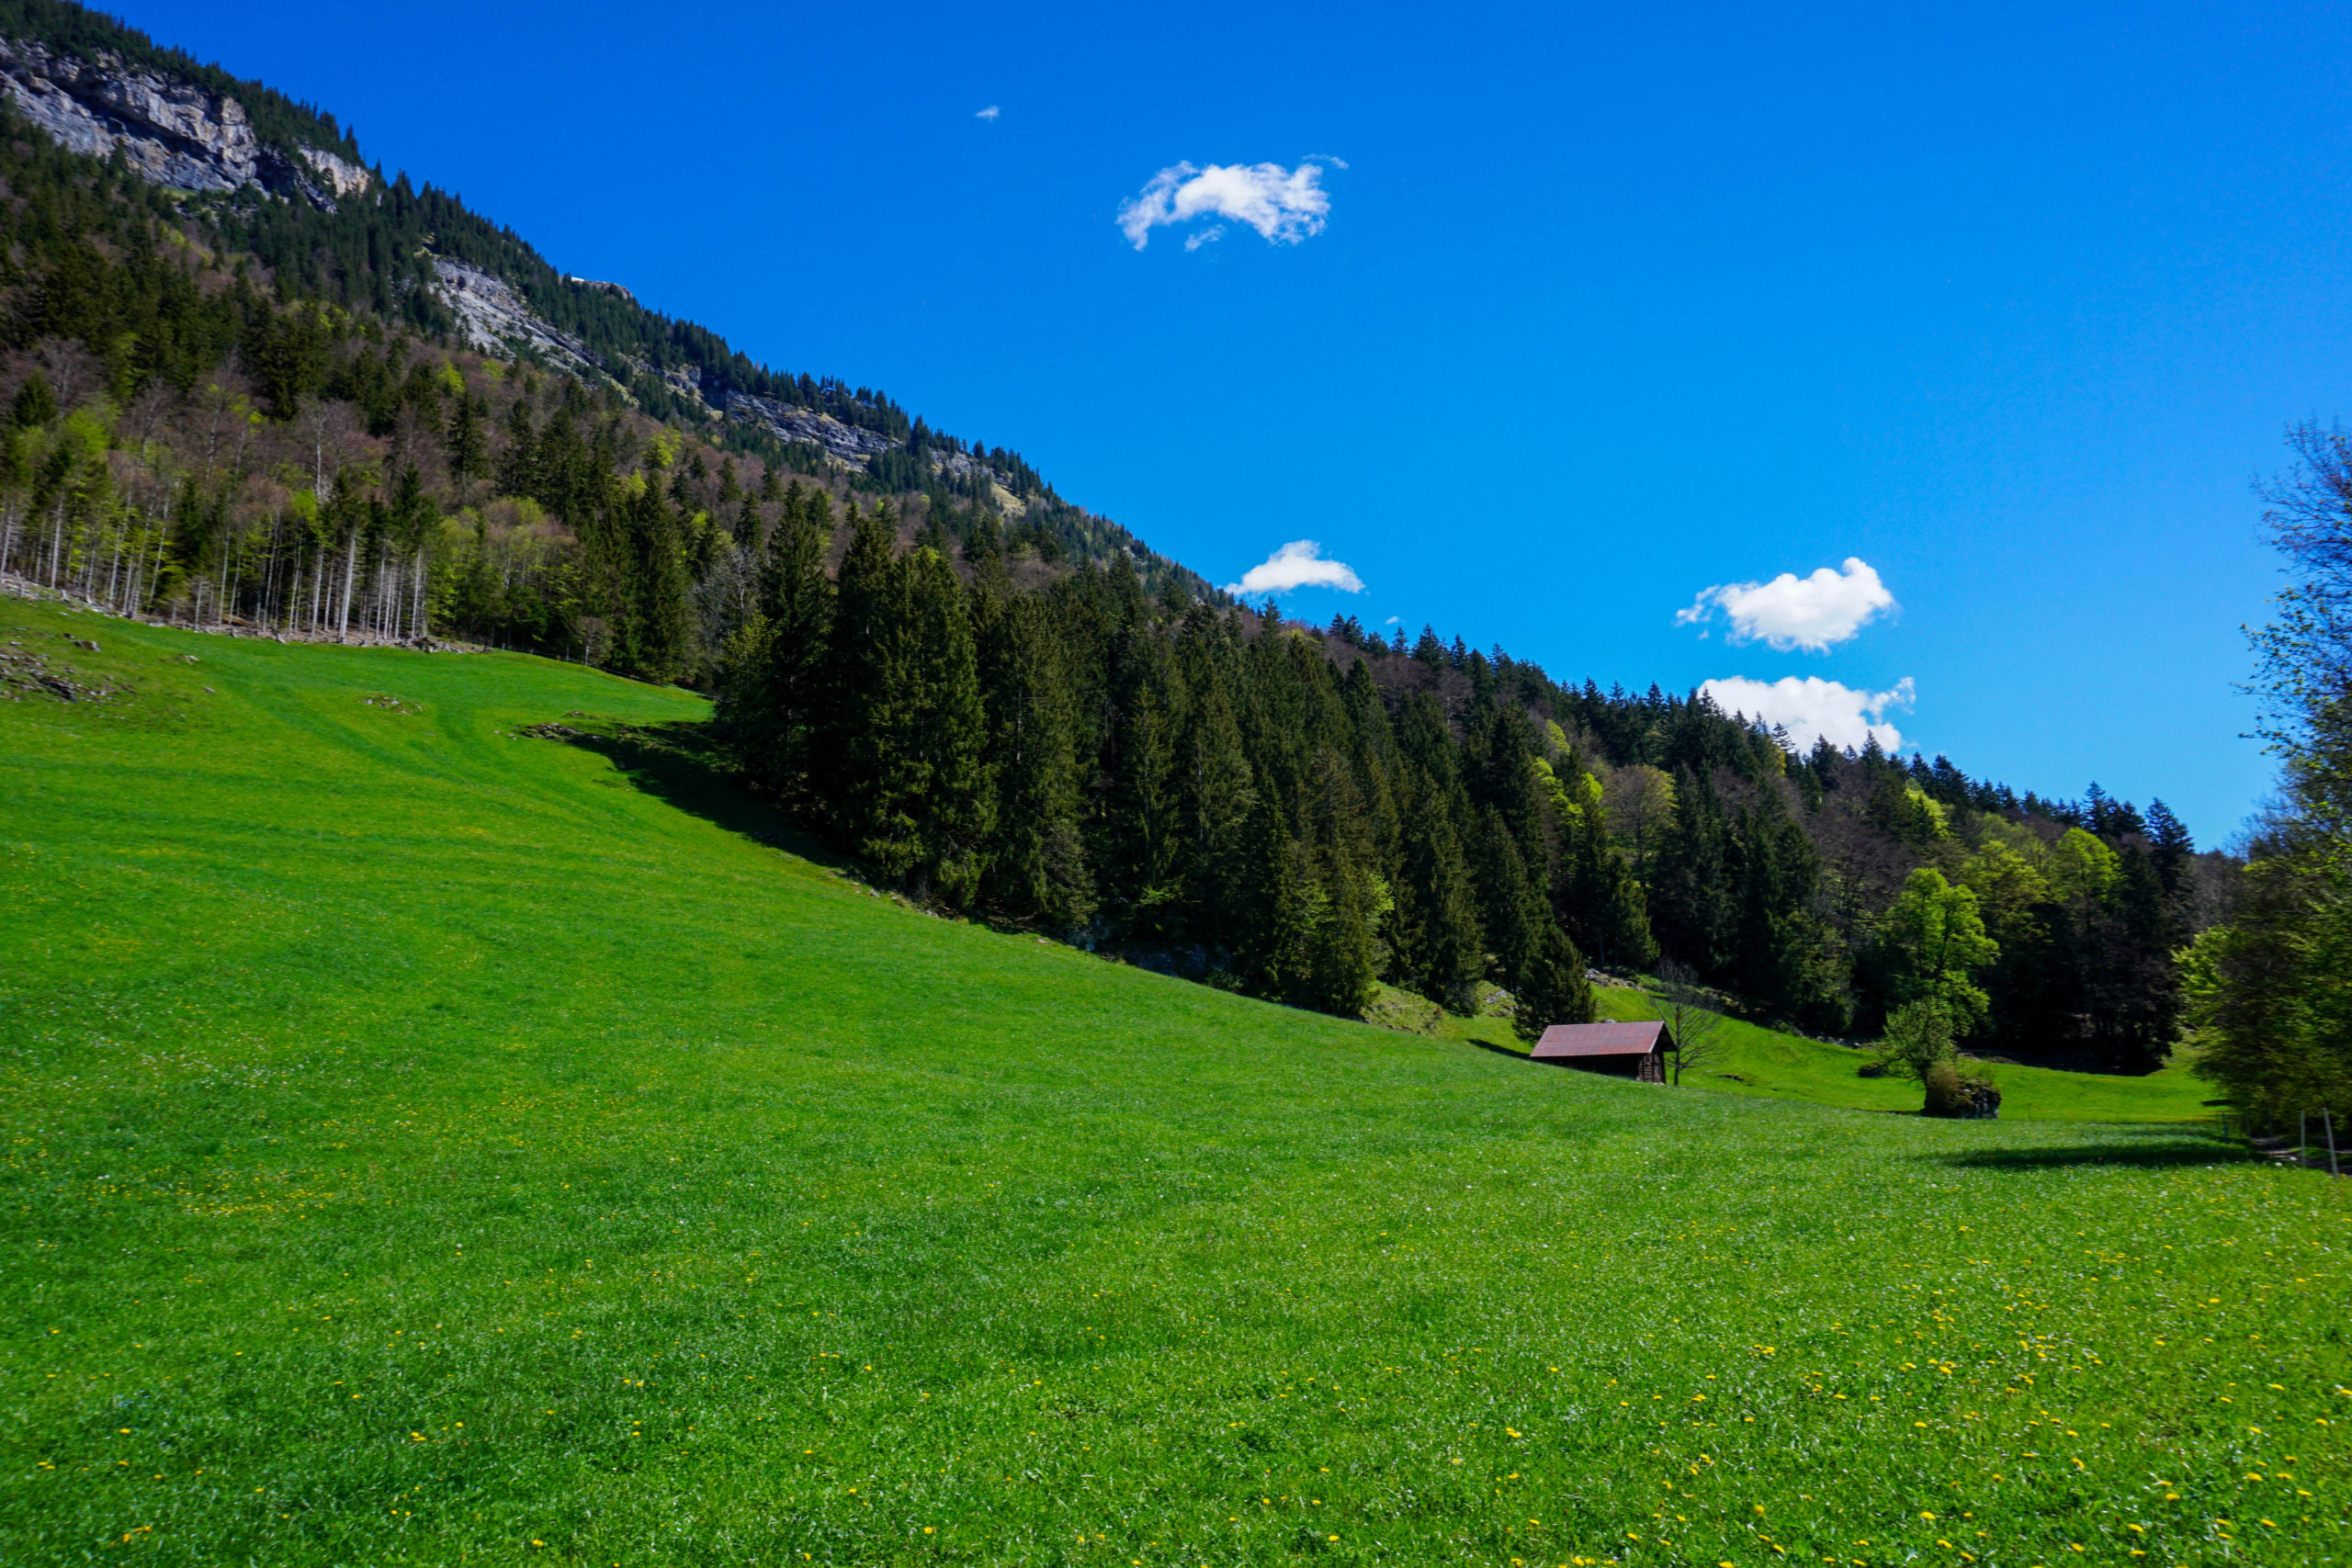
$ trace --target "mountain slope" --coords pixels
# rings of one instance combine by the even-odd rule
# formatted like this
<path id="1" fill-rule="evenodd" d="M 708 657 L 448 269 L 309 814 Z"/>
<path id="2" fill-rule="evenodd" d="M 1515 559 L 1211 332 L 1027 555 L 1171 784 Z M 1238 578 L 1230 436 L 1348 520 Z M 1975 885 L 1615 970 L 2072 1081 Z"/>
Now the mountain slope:
<path id="1" fill-rule="evenodd" d="M 360 308 L 429 333 L 450 333 L 481 352 L 548 366 L 619 389 L 635 407 L 787 468 L 840 468 L 884 492 L 935 491 L 984 502 L 1056 539 L 1063 554 L 1085 561 L 1126 555 L 1155 590 L 1164 582 L 1194 597 L 1218 597 L 1204 579 L 1147 548 L 1123 527 L 1068 503 L 1017 454 L 1000 447 L 982 450 L 931 428 L 880 392 L 828 377 L 784 373 L 755 363 L 710 330 L 645 309 L 624 286 L 561 274 L 514 231 L 474 213 L 453 195 L 366 164 L 356 142 L 328 114 L 153 42 L 142 34 L 62 0 L 0 2 L 0 90 L 34 126 L 73 152 L 119 159 L 141 179 L 186 197 L 177 209 L 220 249 L 249 253 L 272 273 L 277 288 Z"/>
<path id="2" fill-rule="evenodd" d="M 666 747 L 660 726 L 700 714 L 698 699 L 541 660 L 236 642 L 0 599 L 0 649 L 123 695 L 0 702 L 0 1111 L 6 1276 L 0 1352 L 19 1411 L 1 1437 L 0 1557 L 34 1565 L 137 1549 L 164 1563 L 555 1556 L 582 1562 L 1481 1562 L 1850 1561 L 2055 1561 L 2072 1549 L 2197 1561 L 2225 1527 L 2280 1562 L 2339 1552 L 2350 1467 L 2315 1423 L 2341 1418 L 2334 1280 L 2351 1218 L 2343 1184 L 2241 1162 L 2228 1147 L 2169 1132 L 1934 1122 L 1621 1084 L 1258 1003 L 907 909 L 764 842 L 779 821 Z"/>

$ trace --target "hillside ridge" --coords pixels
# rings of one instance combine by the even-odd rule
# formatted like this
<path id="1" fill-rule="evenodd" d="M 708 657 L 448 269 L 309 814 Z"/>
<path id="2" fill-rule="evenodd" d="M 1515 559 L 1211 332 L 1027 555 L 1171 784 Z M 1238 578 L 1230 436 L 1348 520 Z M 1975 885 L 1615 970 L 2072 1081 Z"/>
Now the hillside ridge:
<path id="1" fill-rule="evenodd" d="M 984 497 L 1007 519 L 1048 529 L 1078 560 L 1127 555 L 1149 582 L 1172 581 L 1197 598 L 1222 599 L 1209 580 L 1146 546 L 1119 525 L 1069 504 L 1014 451 L 980 448 L 933 429 L 871 388 L 759 366 L 708 329 L 649 310 L 627 286 L 560 272 L 517 234 L 472 212 L 457 197 L 371 165 L 332 116 L 153 42 L 127 26 L 57 0 L 9 0 L 0 6 L 0 95 L 62 148 L 99 159 L 119 159 L 143 181 L 189 197 L 187 213 L 212 220 L 234 247 L 251 247 L 279 270 L 302 267 L 322 241 L 343 259 L 303 281 L 322 297 L 376 307 L 490 355 L 546 367 L 610 387 L 643 411 L 795 467 L 828 466 L 888 490 L 918 491 L 941 482 Z M 353 244 L 354 232 L 390 229 L 414 244 Z M 374 280 L 361 275 L 372 265 L 391 275 Z M 373 254 L 377 261 L 354 268 L 350 258 Z"/>

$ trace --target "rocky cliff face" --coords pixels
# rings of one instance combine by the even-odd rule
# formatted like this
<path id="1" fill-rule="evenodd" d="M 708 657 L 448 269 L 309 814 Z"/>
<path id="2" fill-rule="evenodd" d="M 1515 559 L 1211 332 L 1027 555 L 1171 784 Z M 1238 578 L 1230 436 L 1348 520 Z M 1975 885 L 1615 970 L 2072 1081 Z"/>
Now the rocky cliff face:
<path id="1" fill-rule="evenodd" d="M 463 262 L 438 256 L 434 261 L 435 292 L 452 310 L 469 345 L 483 352 L 510 356 L 517 347 L 528 347 L 554 365 L 579 374 L 599 369 L 598 358 L 581 342 L 536 316 L 524 299 L 503 278 Z"/>
<path id="2" fill-rule="evenodd" d="M 260 142 L 241 103 L 192 83 L 138 69 L 104 51 L 86 59 L 52 51 L 39 42 L 0 39 L 0 87 L 35 125 L 71 151 L 105 159 L 119 152 L 142 179 L 189 192 L 234 192 L 251 187 L 332 213 L 340 202 L 365 196 L 375 181 L 371 172 L 328 151 L 302 146 L 289 153 Z M 505 356 L 526 348 L 567 372 L 627 378 L 638 367 L 631 361 L 609 367 L 582 341 L 539 318 L 505 279 L 460 260 L 435 257 L 433 292 L 451 310 L 469 347 Z M 844 467 L 860 469 L 901 443 L 817 411 L 744 393 L 707 392 L 691 370 L 673 367 L 661 374 L 671 391 L 689 407 L 742 423 L 786 442 L 816 446 Z M 569 276 L 571 285 L 636 302 L 630 291 L 616 283 Z M 968 479 L 979 466 L 958 452 L 931 464 Z M 998 486 L 999 504 L 1016 516 L 1022 504 Z"/>
<path id="3" fill-rule="evenodd" d="M 877 433 L 844 423 L 828 414 L 747 393 L 729 393 L 725 399 L 727 416 L 764 431 L 782 441 L 814 445 L 860 468 L 873 456 L 899 445 Z"/>
<path id="4" fill-rule="evenodd" d="M 104 52 L 89 60 L 53 52 L 39 43 L 0 39 L 0 86 L 31 121 L 68 149 L 103 158 L 119 152 L 139 175 L 157 185 L 187 191 L 233 191 L 251 186 L 280 197 L 306 201 L 322 210 L 334 211 L 336 201 L 366 192 L 373 177 L 368 172 L 327 151 L 302 147 L 290 155 L 259 142 L 240 102 L 188 83 L 133 69 Z"/>

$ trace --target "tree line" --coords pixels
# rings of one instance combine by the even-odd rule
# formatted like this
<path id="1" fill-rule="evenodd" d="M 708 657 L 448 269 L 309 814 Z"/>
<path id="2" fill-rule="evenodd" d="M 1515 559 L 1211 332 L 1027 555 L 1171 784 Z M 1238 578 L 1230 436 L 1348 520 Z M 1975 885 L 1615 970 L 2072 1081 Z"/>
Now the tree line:
<path id="1" fill-rule="evenodd" d="M 836 525 L 822 493 L 793 494 L 763 576 L 759 610 L 732 647 L 718 709 L 756 783 L 921 898 L 1154 953 L 1214 983 L 1322 1010 L 1355 1014 L 1384 979 L 1467 1012 L 1490 983 L 1510 991 L 1526 1029 L 1590 1017 L 1590 999 L 1571 922 L 1600 920 L 1617 942 L 1644 943 L 1637 890 L 1600 820 L 1597 784 L 1561 733 L 1491 691 L 1455 725 L 1433 692 L 1384 693 L 1363 660 L 1341 672 L 1319 637 L 1264 613 L 1154 600 L 1125 560 L 1062 575 L 1039 592 L 1016 592 L 995 557 L 966 580 L 937 547 L 899 548 L 891 507 L 851 513 L 838 573 L 824 570 Z"/>
<path id="2" fill-rule="evenodd" d="M 1568 976 L 1590 964 L 1637 971 L 1667 953 L 1759 1014 L 1828 1032 L 1875 1031 L 1904 1007 L 1932 1004 L 1953 1040 L 2139 1068 L 2161 1063 L 2176 1035 L 2181 998 L 2171 955 L 2195 920 L 2201 857 L 2161 802 L 2143 814 L 2092 787 L 2088 805 L 2036 809 L 1939 760 L 1787 746 L 1785 738 L 1690 697 L 1569 688 L 1500 651 L 1286 625 L 1272 605 L 1253 612 L 1149 594 L 1115 561 L 1018 593 L 992 558 L 970 566 L 939 545 L 899 549 L 888 508 L 836 520 L 824 495 L 794 491 L 762 571 L 759 605 L 727 652 L 719 708 L 756 783 L 919 897 L 1163 954 L 1221 983 L 1329 1010 L 1357 1011 L 1374 983 L 1399 985 L 1459 1011 L 1498 987 L 1535 1021 L 1575 1021 L 1587 1005 Z M 846 532 L 837 578 L 824 569 Z"/>

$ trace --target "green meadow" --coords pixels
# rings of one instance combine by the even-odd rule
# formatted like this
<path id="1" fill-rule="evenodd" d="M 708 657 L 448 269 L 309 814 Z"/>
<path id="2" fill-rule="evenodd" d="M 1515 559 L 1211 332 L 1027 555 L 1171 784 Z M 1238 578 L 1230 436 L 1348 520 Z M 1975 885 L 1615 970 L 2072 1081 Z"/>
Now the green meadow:
<path id="1" fill-rule="evenodd" d="M 0 1561 L 13 1563 L 1192 1564 L 2326 1563 L 2352 1557 L 2352 1361 L 2345 1302 L 2352 1185 L 2256 1162 L 2199 1128 L 2196 1085 L 2002 1070 L 2004 1121 L 1945 1124 L 1909 1115 L 1917 1089 L 1853 1077 L 1854 1053 L 1755 1032 L 1704 1089 L 1663 1089 L 1532 1066 L 1469 1023 L 1436 1041 L 1280 1009 L 912 909 L 864 888 L 709 768 L 694 736 L 701 701 L 542 660 L 235 642 L 0 600 L 0 648 L 130 689 L 110 701 L 0 700 Z"/>
<path id="2" fill-rule="evenodd" d="M 1857 1069 L 1870 1058 L 1864 1051 L 1782 1032 L 1736 1019 L 1723 1021 L 1724 1059 L 1684 1075 L 1681 1087 L 1887 1112 L 1917 1112 L 1924 1097 L 1917 1082 L 1899 1077 L 1863 1078 Z M 1980 1065 L 2004 1094 L 1999 1115 L 2009 1120 L 2180 1124 L 2217 1122 L 2217 1112 L 2207 1103 L 2214 1089 L 2193 1077 L 2186 1056 L 2146 1077 L 2132 1077 L 2044 1069 L 1997 1062 Z M 1526 1048 L 1501 1017 L 1444 1020 L 1438 1032 L 1446 1038 L 1471 1041 L 1524 1055 Z M 1597 1009 L 1606 1020 L 1645 1021 L 1662 1016 L 1657 998 L 1638 989 L 1611 987 L 1596 988 Z"/>

